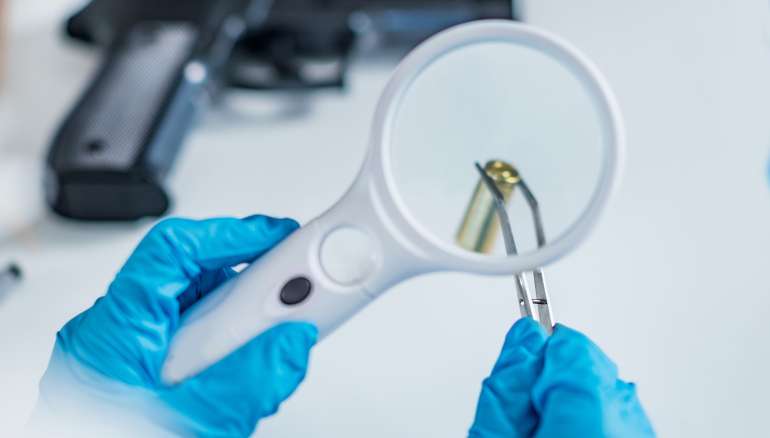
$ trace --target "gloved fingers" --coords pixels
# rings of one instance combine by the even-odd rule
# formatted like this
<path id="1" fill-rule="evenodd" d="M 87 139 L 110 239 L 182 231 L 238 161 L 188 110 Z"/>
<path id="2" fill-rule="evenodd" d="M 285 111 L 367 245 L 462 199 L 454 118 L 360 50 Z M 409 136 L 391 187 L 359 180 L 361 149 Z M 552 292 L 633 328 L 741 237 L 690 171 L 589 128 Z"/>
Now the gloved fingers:
<path id="1" fill-rule="evenodd" d="M 484 379 L 474 422 L 469 433 L 470 437 L 530 437 L 537 425 L 537 415 L 532 405 L 530 392 L 542 367 L 542 356 L 547 337 L 541 326 L 531 318 L 521 318 L 508 332 L 502 350 L 490 376 Z"/>
<path id="2" fill-rule="evenodd" d="M 179 420 L 198 435 L 209 435 L 213 430 L 226 431 L 228 436 L 248 436 L 253 430 L 258 420 L 276 412 L 280 403 L 290 396 L 304 378 L 308 364 L 310 351 L 317 341 L 318 330 L 312 325 L 305 323 L 284 323 L 268 330 L 209 368 L 197 375 L 163 391 L 162 397 L 168 404 L 177 408 L 177 415 L 184 415 Z M 218 418 L 217 425 L 205 423 L 208 418 Z"/>
<path id="3" fill-rule="evenodd" d="M 615 388 L 617 377 L 617 367 L 598 347 L 583 334 L 562 325 L 557 325 L 544 350 L 544 359 L 543 370 L 533 388 L 532 394 L 534 406 L 541 418 L 537 436 L 606 436 L 606 425 L 607 394 Z"/>
<path id="4" fill-rule="evenodd" d="M 128 300 L 129 294 L 124 293 L 121 300 L 114 295 L 100 298 L 91 308 L 79 315 L 62 328 L 58 336 L 58 343 L 61 347 L 69 350 L 69 354 L 92 367 L 102 371 L 109 370 L 112 375 L 124 382 L 151 386 L 159 380 L 157 373 L 162 364 L 171 334 L 175 331 L 179 313 L 184 311 L 213 289 L 237 273 L 230 268 L 202 272 L 198 281 L 190 284 L 187 290 L 177 297 L 178 305 L 173 305 L 173 299 L 165 300 Z M 124 356 L 124 361 L 109 360 L 110 355 L 106 353 L 105 348 L 111 349 L 113 354 Z"/>
<path id="5" fill-rule="evenodd" d="M 199 277 L 198 281 L 191 284 L 186 291 L 177 296 L 177 301 L 179 304 L 179 313 L 182 314 L 194 304 L 229 279 L 237 275 L 237 272 L 231 268 L 224 268 L 211 271 L 203 271 Z"/>
<path id="6" fill-rule="evenodd" d="M 257 215 L 243 219 L 223 218 L 203 220 L 199 221 L 179 218 L 167 219 L 159 223 L 148 233 L 128 260 L 119 275 L 129 275 L 138 271 L 146 277 L 176 280 L 188 280 L 197 278 L 201 271 L 219 269 L 252 261 L 281 241 L 298 227 L 297 223 L 290 219 L 279 219 Z"/>
<path id="7" fill-rule="evenodd" d="M 281 241 L 299 226 L 292 219 L 277 219 L 264 216 L 253 216 L 245 219 L 225 218 L 204 220 L 168 219 L 159 223 L 148 233 L 128 260 L 111 285 L 108 295 L 121 301 L 152 304 L 156 301 L 167 301 L 168 307 L 176 305 L 176 297 L 189 289 L 200 277 L 203 272 L 217 270 L 252 261 Z M 150 314 L 166 314 L 165 310 L 147 308 Z"/>
<path id="8" fill-rule="evenodd" d="M 152 386 L 156 382 L 171 338 L 179 323 L 180 305 L 176 297 L 187 292 L 195 298 L 219 284 L 229 273 L 223 269 L 253 260 L 291 233 L 298 225 L 292 220 L 255 216 L 247 219 L 215 219 L 199 221 L 180 219 L 165 220 L 156 225 L 142 241 L 113 281 L 106 296 L 96 302 L 93 307 L 71 321 L 62 329 L 60 339 L 74 355 L 98 370 L 110 369 L 121 381 Z M 107 360 L 118 355 L 123 361 Z"/>
<path id="9" fill-rule="evenodd" d="M 261 215 L 255 215 L 242 219 L 224 218 L 195 221 L 179 219 L 181 227 L 173 223 L 160 227 L 160 233 L 164 240 L 171 242 L 176 250 L 180 267 L 186 267 L 187 263 L 192 262 L 192 275 L 199 269 L 208 270 L 218 269 L 252 261 L 273 247 L 299 227 L 296 221 L 286 218 L 282 219 Z"/>
<path id="10" fill-rule="evenodd" d="M 531 355 L 538 355 L 541 351 L 547 340 L 547 336 L 541 325 L 532 318 L 526 317 L 518 320 L 507 333 L 501 353 L 492 370 L 493 375 L 503 370 L 508 369 Z"/>

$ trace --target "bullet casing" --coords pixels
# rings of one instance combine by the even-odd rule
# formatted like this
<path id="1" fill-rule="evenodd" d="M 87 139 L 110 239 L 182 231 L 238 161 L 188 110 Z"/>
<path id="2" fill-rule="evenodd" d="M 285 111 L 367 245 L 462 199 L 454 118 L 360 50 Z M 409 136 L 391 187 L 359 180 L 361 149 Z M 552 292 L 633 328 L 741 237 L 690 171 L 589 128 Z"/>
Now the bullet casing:
<path id="1" fill-rule="evenodd" d="M 499 235 L 499 220 L 496 214 L 493 196 L 480 179 L 477 183 L 465 214 L 456 236 L 457 243 L 463 248 L 470 251 L 487 254 L 492 252 L 495 242 Z M 486 163 L 484 170 L 492 179 L 504 197 L 506 204 L 510 201 L 516 185 L 520 180 L 519 172 L 511 165 L 501 160 L 493 160 Z"/>

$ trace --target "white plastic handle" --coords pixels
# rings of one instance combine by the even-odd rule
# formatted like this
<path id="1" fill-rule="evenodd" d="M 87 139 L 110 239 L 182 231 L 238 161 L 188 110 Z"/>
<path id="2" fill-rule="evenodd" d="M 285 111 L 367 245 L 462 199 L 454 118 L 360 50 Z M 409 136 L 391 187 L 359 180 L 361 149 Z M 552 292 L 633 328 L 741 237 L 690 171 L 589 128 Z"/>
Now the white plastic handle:
<path id="1" fill-rule="evenodd" d="M 368 177 L 362 176 L 342 200 L 320 217 L 301 228 L 238 275 L 208 295 L 184 314 L 178 331 L 173 338 L 162 375 L 165 382 L 174 383 L 196 374 L 216 362 L 275 324 L 286 321 L 307 321 L 317 325 L 320 337 L 324 337 L 370 302 L 389 286 L 407 277 L 429 269 L 428 260 L 413 251 L 398 238 L 386 215 L 377 204 L 378 196 L 371 192 L 373 185 L 367 183 Z M 286 304 L 281 297 L 282 289 L 293 279 L 308 280 L 311 290 L 305 299 L 293 304 Z M 383 260 L 399 260 L 385 265 Z"/>

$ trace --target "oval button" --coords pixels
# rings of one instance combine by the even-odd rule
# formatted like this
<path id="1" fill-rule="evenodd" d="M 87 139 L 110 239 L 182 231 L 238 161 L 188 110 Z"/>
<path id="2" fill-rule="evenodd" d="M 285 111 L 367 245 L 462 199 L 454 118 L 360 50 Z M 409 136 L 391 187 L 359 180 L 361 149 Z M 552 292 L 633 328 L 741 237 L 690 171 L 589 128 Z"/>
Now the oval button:
<path id="1" fill-rule="evenodd" d="M 290 305 L 295 305 L 301 303 L 309 296 L 312 289 L 312 283 L 306 277 L 296 277 L 287 282 L 283 287 L 280 293 L 280 299 L 283 304 Z"/>

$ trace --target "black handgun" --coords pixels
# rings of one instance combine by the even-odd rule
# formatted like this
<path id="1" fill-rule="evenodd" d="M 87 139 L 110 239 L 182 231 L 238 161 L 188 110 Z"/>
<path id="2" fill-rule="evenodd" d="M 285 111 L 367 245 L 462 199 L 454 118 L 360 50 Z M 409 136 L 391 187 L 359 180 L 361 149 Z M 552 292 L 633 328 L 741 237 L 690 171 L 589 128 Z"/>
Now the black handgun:
<path id="1" fill-rule="evenodd" d="M 55 135 L 47 157 L 46 196 L 53 210 L 66 217 L 89 220 L 129 220 L 164 214 L 171 202 L 163 184 L 187 133 L 206 104 L 225 87 L 257 89 L 306 89 L 344 86 L 346 67 L 358 40 L 374 38 L 379 43 L 371 47 L 411 47 L 439 30 L 467 21 L 485 18 L 513 18 L 513 0 L 268 0 L 93 0 L 66 22 L 66 33 L 72 38 L 104 48 L 104 62 Z"/>

